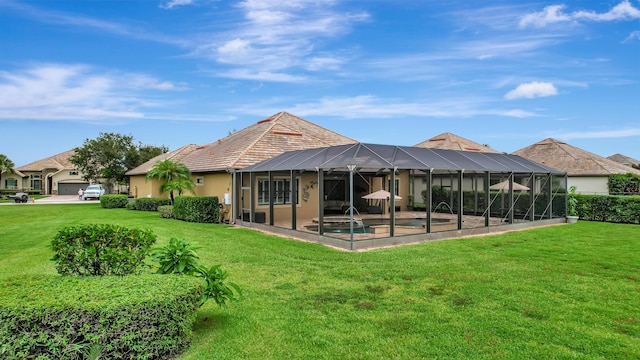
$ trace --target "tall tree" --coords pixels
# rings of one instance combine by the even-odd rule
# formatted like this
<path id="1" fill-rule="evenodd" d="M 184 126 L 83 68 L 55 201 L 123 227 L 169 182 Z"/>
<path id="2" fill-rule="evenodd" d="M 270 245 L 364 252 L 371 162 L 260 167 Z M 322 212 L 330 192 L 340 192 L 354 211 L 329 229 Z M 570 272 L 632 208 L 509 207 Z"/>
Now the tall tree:
<path id="1" fill-rule="evenodd" d="M 183 164 L 169 159 L 156 162 L 152 169 L 147 174 L 146 179 L 157 179 L 162 182 L 160 189 L 161 192 L 169 192 L 171 202 L 173 205 L 174 197 L 174 191 L 178 191 L 180 193 L 185 190 L 189 190 L 194 193 L 191 177 L 191 171 Z"/>
<path id="2" fill-rule="evenodd" d="M 6 155 L 2 154 L 0 154 L 0 184 L 2 180 L 2 174 L 8 173 L 12 173 L 14 170 L 15 165 Z"/>
<path id="3" fill-rule="evenodd" d="M 100 133 L 99 137 L 95 139 L 85 139 L 83 146 L 76 148 L 75 153 L 70 159 L 76 168 L 82 172 L 85 180 L 93 183 L 97 182 L 99 178 L 103 178 L 107 180 L 107 187 L 111 189 L 115 183 L 126 183 L 126 178 L 125 173 L 129 170 L 148 160 L 147 157 L 156 153 L 160 154 L 167 151 L 166 147 L 156 147 L 142 144 L 134 145 L 132 136 L 123 135 L 115 133 Z M 140 149 L 143 149 L 144 155 L 141 155 Z"/>

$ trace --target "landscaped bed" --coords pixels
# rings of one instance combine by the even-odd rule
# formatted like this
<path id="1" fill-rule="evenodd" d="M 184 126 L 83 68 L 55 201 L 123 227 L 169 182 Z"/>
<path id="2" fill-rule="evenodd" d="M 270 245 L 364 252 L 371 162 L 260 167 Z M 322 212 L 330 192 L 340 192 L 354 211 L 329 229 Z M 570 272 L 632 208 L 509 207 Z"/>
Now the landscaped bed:
<path id="1" fill-rule="evenodd" d="M 56 274 L 49 245 L 56 232 L 65 226 L 89 223 L 113 223 L 135 228 L 153 229 L 158 238 L 157 246 L 164 246 L 171 237 L 184 238 L 201 246 L 198 252 L 203 263 L 224 265 L 233 280 L 243 288 L 244 299 L 231 305 L 228 314 L 209 301 L 198 313 L 192 345 L 179 359 L 262 359 L 483 358 L 640 358 L 640 226 L 588 222 L 482 237 L 441 241 L 366 252 L 344 252 L 322 246 L 221 225 L 190 223 L 160 218 L 159 213 L 101 208 L 99 204 L 35 206 L 0 206 L 0 277 L 24 274 Z"/>

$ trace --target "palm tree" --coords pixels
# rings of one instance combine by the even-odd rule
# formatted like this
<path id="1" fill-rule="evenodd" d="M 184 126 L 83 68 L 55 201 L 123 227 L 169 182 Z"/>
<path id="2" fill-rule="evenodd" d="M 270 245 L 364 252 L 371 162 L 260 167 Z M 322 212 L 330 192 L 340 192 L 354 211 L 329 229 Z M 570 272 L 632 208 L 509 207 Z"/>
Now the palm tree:
<path id="1" fill-rule="evenodd" d="M 172 205 L 174 200 L 174 191 L 177 191 L 181 194 L 183 190 L 189 190 L 193 193 L 193 184 L 191 180 L 191 172 L 184 164 L 168 159 L 156 162 L 152 169 L 147 173 L 146 178 L 149 179 L 157 179 L 161 181 L 165 180 L 160 187 L 160 192 L 169 192 Z M 188 182 L 191 185 L 187 185 Z"/>
<path id="2" fill-rule="evenodd" d="M 15 164 L 5 155 L 4 154 L 0 154 L 0 185 L 2 178 L 2 174 L 9 173 L 13 173 L 14 171 Z"/>

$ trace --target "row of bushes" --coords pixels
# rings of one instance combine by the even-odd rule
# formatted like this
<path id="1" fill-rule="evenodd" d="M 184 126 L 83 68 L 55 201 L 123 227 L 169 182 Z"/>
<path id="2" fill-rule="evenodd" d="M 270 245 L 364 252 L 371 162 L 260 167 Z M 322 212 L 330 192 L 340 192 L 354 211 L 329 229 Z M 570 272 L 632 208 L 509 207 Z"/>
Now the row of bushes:
<path id="1" fill-rule="evenodd" d="M 630 196 L 590 195 L 577 194 L 573 196 L 578 200 L 576 209 L 580 218 L 584 220 L 636 224 L 640 224 L 640 196 Z"/>
<path id="2" fill-rule="evenodd" d="M 174 206 L 169 199 L 161 198 L 140 198 L 130 202 L 127 195 L 110 194 L 101 196 L 100 201 L 102 208 L 125 208 L 132 210 L 160 212 L 160 216 L 164 218 L 173 218 L 189 222 L 206 223 L 218 223 L 220 219 L 220 204 L 217 196 L 176 196 Z"/>
<path id="3" fill-rule="evenodd" d="M 108 276 L 100 277 L 55 276 L 49 275 L 11 277 L 0 280 L 0 287 L 3 293 L 0 297 L 0 359 L 79 359 L 88 358 L 115 359 L 158 359 L 171 357 L 183 351 L 190 341 L 197 310 L 204 294 L 205 284 L 196 278 L 176 275 L 161 276 L 149 274 L 121 277 Z"/>
<path id="4" fill-rule="evenodd" d="M 196 310 L 210 298 L 226 310 L 228 301 L 237 300 L 241 292 L 240 287 L 227 279 L 229 274 L 219 265 L 208 267 L 199 265 L 196 247 L 183 240 L 171 238 L 168 245 L 162 248 L 150 249 L 157 239 L 150 230 L 131 229 L 111 224 L 87 224 L 61 229 L 51 243 L 57 270 L 62 276 L 22 276 L 0 279 L 0 359 L 74 359 L 91 358 L 114 359 L 158 359 L 171 358 L 182 351 L 190 341 Z M 148 255 L 159 265 L 153 266 L 144 262 Z M 147 273 L 153 268 L 160 274 L 173 274 L 168 276 L 160 276 Z"/>

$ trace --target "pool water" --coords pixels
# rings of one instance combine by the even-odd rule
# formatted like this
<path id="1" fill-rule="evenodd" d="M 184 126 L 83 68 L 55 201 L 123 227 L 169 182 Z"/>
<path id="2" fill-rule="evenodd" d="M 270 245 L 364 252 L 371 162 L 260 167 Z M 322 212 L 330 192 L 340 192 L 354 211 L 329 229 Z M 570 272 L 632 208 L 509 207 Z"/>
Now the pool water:
<path id="1" fill-rule="evenodd" d="M 354 223 L 354 233 L 371 233 L 371 226 L 380 225 L 390 225 L 390 219 L 362 219 L 363 224 L 358 223 Z M 350 227 L 349 223 L 328 223 L 324 225 L 324 233 L 332 233 L 341 234 L 343 233 L 350 234 Z M 426 225 L 426 218 L 417 218 L 415 219 L 396 219 L 396 226 L 422 227 Z M 440 218 L 431 218 L 432 223 L 447 223 L 451 220 Z M 309 225 L 305 227 L 310 231 L 318 233 L 318 225 Z"/>

